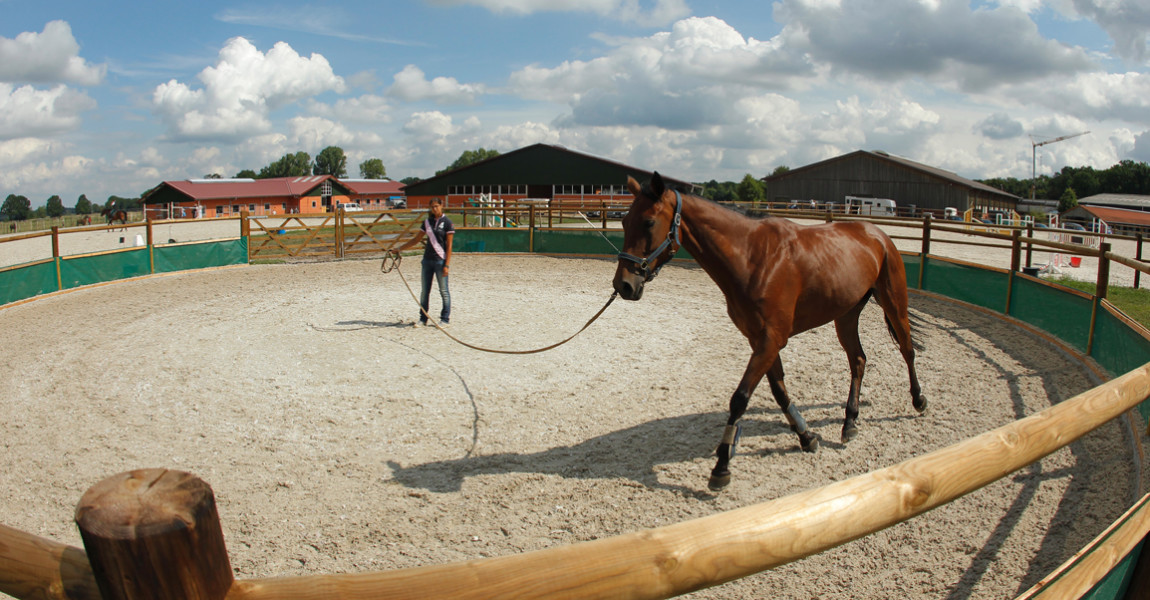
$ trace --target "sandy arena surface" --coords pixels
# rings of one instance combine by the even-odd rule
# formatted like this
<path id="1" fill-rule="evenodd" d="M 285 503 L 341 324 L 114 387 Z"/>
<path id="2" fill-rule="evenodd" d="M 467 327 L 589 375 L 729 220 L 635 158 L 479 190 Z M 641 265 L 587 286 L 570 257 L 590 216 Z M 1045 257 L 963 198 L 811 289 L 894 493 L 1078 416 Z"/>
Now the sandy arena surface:
<path id="1" fill-rule="evenodd" d="M 932 410 L 919 417 L 910 406 L 905 367 L 872 302 L 861 319 L 868 359 L 858 437 L 845 447 L 838 440 L 849 374 L 831 325 L 800 335 L 783 352 L 790 392 L 824 442 L 817 454 L 802 453 L 764 383 L 752 400 L 728 490 L 709 493 L 705 484 L 726 416 L 727 401 L 749 357 L 748 345 L 727 318 L 723 298 L 704 272 L 694 266 L 669 265 L 637 304 L 617 300 L 586 332 L 557 350 L 526 356 L 481 353 L 462 347 L 434 329 L 411 327 L 417 309 L 397 273 L 382 274 L 377 261 L 351 260 L 328 263 L 250 266 L 164 276 L 84 289 L 0 310 L 5 360 L 0 361 L 0 443 L 6 462 L 0 473 L 0 523 L 62 542 L 80 546 L 72 511 L 85 490 L 106 476 L 135 468 L 160 467 L 192 471 L 214 488 L 233 567 L 238 578 L 370 571 L 512 554 L 666 525 L 779 497 L 885 467 L 1011 422 L 1095 386 L 1090 370 L 1043 340 L 986 314 L 924 296 L 912 295 L 919 375 Z M 1003 598 L 1020 593 L 1064 561 L 1123 512 L 1140 490 L 1125 423 L 1121 418 L 1030 467 L 919 518 L 790 565 L 689 596 L 693 598 Z M 453 335 L 480 346 L 523 350 L 553 343 L 576 331 L 608 298 L 614 261 L 523 256 L 458 255 L 452 266 Z M 414 283 L 419 265 L 411 258 L 402 270 Z"/>

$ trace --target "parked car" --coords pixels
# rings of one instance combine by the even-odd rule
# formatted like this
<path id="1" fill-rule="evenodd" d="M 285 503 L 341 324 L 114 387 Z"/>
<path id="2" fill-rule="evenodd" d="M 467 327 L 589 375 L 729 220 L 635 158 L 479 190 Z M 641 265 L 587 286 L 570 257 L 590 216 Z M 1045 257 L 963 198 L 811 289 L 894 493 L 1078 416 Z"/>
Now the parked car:
<path id="1" fill-rule="evenodd" d="M 405 198 L 396 196 L 388 198 L 386 202 L 386 207 L 394 209 L 407 209 L 407 204 Z"/>
<path id="2" fill-rule="evenodd" d="M 1079 231 L 1085 231 L 1084 227 L 1077 223 L 1069 222 L 1062 224 L 1062 228 L 1065 229 Z"/>
<path id="3" fill-rule="evenodd" d="M 356 203 L 342 203 L 337 206 L 345 212 L 355 212 L 364 210 Z"/>

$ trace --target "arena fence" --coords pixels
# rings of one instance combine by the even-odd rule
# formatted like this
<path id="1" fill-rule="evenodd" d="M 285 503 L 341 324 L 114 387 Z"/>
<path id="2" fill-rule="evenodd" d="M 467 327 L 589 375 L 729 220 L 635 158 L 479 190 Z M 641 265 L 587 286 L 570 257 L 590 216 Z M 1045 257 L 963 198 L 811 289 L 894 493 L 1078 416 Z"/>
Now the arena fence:
<path id="1" fill-rule="evenodd" d="M 1093 248 L 1023 238 L 1019 230 L 972 232 L 981 244 L 1011 251 L 1011 269 L 997 269 L 931 254 L 932 232 L 948 230 L 929 221 L 886 223 L 919 229 L 922 252 L 904 253 L 909 287 L 1001 314 L 1096 362 L 1112 374 L 1124 374 L 1096 388 L 1023 419 L 955 445 L 862 476 L 768 502 L 657 529 L 513 556 L 387 572 L 233 581 L 209 486 L 188 474 L 159 470 L 127 472 L 100 482 L 81 498 L 76 515 L 86 549 L 72 548 L 0 525 L 0 591 L 19 598 L 166 597 L 254 599 L 272 598 L 427 597 L 587 597 L 664 598 L 715 585 L 806 557 L 901 522 L 977 489 L 1060 448 L 1114 418 L 1127 418 L 1134 429 L 1137 455 L 1150 411 L 1150 334 L 1105 300 L 1111 263 L 1150 273 L 1142 262 L 1113 254 L 1105 243 Z M 1019 598 L 1083 598 L 1115 600 L 1150 590 L 1150 552 L 1142 552 L 1150 527 L 1150 497 L 1147 493 L 1087 547 Z M 271 224 L 243 218 L 237 247 L 246 253 L 256 244 L 302 257 L 323 245 L 327 256 L 347 256 L 350 249 L 379 252 L 411 238 L 419 213 L 339 217 L 315 225 L 301 221 Z M 514 227 L 460 227 L 456 251 L 612 255 L 621 241 L 621 231 L 544 225 L 536 207 L 526 209 Z M 1022 257 L 1035 245 L 1099 258 L 1098 294 L 1086 295 L 1021 272 Z M 126 271 L 143 268 L 142 258 L 124 258 L 114 266 L 92 267 L 90 277 L 116 279 Z M 53 256 L 48 276 L 63 280 L 66 270 L 57 263 L 80 258 Z M 199 259 L 204 265 L 236 260 L 230 251 L 227 258 Z M 295 244 L 282 239 L 288 227 L 298 228 Z M 30 274 L 44 262 L 6 270 Z M 314 241 L 326 233 L 312 229 L 331 229 L 332 243 Z"/>
<path id="2" fill-rule="evenodd" d="M 243 236 L 181 243 L 173 241 L 157 243 L 157 229 L 171 224 L 146 221 L 124 225 L 85 227 L 66 229 L 54 227 L 47 231 L 0 238 L 0 255 L 17 244 L 36 244 L 43 249 L 41 258 L 0 268 L 0 306 L 46 294 L 111 281 L 171 272 L 243 264 L 248 264 L 247 238 Z M 66 255 L 60 250 L 65 237 L 82 236 L 93 232 L 119 233 L 120 244 L 126 247 L 106 251 Z"/>

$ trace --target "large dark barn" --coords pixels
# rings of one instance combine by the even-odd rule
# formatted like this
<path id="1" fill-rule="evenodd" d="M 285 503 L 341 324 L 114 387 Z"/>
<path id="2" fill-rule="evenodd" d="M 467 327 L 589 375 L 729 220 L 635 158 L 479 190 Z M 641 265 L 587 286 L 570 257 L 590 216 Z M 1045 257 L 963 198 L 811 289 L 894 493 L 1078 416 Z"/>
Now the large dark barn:
<path id="1" fill-rule="evenodd" d="M 841 205 L 847 196 L 894 199 L 901 214 L 926 211 L 941 216 L 946 208 L 953 208 L 960 214 L 973 207 L 978 212 L 1016 211 L 1019 198 L 1001 190 L 961 177 L 954 173 L 881 152 L 860 150 L 765 178 L 770 202 L 808 202 L 813 199 L 821 206 L 831 202 Z"/>
<path id="2" fill-rule="evenodd" d="M 423 207 L 434 197 L 445 199 L 448 206 L 460 206 L 486 194 L 497 200 L 511 201 L 528 200 L 567 201 L 622 201 L 631 199 L 626 187 L 628 175 L 644 182 L 653 172 L 552 145 L 535 144 L 409 185 L 405 189 L 409 207 Z M 685 191 L 692 190 L 692 184 L 662 174 L 669 184 Z"/>

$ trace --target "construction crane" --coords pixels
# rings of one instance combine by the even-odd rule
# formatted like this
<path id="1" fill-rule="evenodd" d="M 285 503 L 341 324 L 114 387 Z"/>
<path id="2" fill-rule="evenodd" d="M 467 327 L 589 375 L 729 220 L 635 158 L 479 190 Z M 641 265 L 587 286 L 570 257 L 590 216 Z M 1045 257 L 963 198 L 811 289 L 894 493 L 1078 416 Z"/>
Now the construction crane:
<path id="1" fill-rule="evenodd" d="M 1035 200 L 1036 182 L 1036 151 L 1037 147 L 1062 141 L 1091 133 L 1088 131 L 1079 133 L 1066 135 L 1035 143 L 1033 134 L 1030 136 L 1032 143 L 1032 181 L 1030 199 Z"/>

